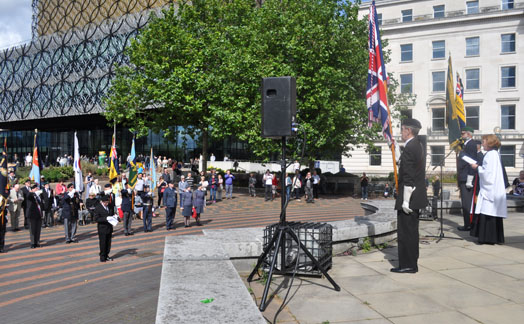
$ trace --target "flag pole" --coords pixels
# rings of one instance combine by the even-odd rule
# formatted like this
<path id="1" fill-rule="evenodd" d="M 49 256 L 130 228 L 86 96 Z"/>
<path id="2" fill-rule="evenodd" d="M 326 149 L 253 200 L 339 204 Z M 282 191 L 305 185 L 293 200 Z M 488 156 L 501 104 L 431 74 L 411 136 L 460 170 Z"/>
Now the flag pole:
<path id="1" fill-rule="evenodd" d="M 391 117 L 390 108 L 389 110 L 389 105 L 387 105 L 388 115 L 388 121 L 391 134 L 391 139 L 392 139 L 390 147 L 392 154 L 393 164 L 393 168 L 395 183 L 395 188 L 397 193 L 399 192 L 398 183 L 398 177 L 396 159 L 395 145 L 396 145 L 393 135 Z"/>

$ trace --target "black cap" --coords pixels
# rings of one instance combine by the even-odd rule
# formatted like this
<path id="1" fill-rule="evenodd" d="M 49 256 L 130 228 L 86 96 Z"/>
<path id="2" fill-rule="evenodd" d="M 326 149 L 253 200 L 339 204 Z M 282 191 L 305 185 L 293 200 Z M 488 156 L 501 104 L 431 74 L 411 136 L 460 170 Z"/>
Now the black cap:
<path id="1" fill-rule="evenodd" d="M 465 132 L 469 132 L 474 133 L 474 129 L 472 127 L 468 126 L 465 126 L 461 128 L 461 131 Z"/>
<path id="2" fill-rule="evenodd" d="M 106 202 L 110 200 L 110 197 L 107 195 L 102 195 L 101 197 L 101 201 Z"/>
<path id="3" fill-rule="evenodd" d="M 32 189 L 39 188 L 39 185 L 36 183 L 32 185 L 31 188 Z"/>
<path id="4" fill-rule="evenodd" d="M 145 185 L 143 186 L 144 190 L 145 188 L 149 188 L 151 186 L 147 185 Z"/>
<path id="5" fill-rule="evenodd" d="M 104 188 L 111 188 L 112 186 L 112 185 L 108 183 L 104 185 Z"/>
<path id="6" fill-rule="evenodd" d="M 30 182 L 29 183 L 32 181 L 29 179 L 30 178 L 26 179 L 24 183 Z"/>
<path id="7" fill-rule="evenodd" d="M 73 183 L 69 183 L 67 186 L 67 188 L 75 187 L 74 186 L 74 184 Z"/>
<path id="8" fill-rule="evenodd" d="M 418 120 L 410 118 L 406 119 L 405 118 L 402 122 L 402 125 L 408 127 L 412 127 L 420 129 L 422 128 L 421 124 Z"/>

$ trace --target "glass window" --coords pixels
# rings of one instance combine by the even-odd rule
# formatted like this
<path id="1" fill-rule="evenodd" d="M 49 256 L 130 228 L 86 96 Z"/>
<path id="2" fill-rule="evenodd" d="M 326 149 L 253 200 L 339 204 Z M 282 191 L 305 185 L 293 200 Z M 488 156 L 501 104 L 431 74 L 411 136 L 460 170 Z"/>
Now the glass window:
<path id="1" fill-rule="evenodd" d="M 433 59 L 441 58 L 445 58 L 445 41 L 434 41 L 432 42 L 433 50 Z"/>
<path id="2" fill-rule="evenodd" d="M 438 6 L 433 6 L 434 14 L 434 18 L 441 18 L 445 17 L 445 5 L 436 5 Z"/>
<path id="3" fill-rule="evenodd" d="M 377 19 L 379 27 L 381 24 L 382 26 L 382 13 L 377 13 Z"/>
<path id="4" fill-rule="evenodd" d="M 443 131 L 445 128 L 445 109 L 443 108 L 436 108 L 431 112 L 433 112 L 432 117 L 432 130 L 435 131 Z"/>
<path id="5" fill-rule="evenodd" d="M 468 1 L 467 3 L 466 1 L 467 9 L 467 14 L 474 14 L 479 13 L 479 5 L 478 1 Z"/>
<path id="6" fill-rule="evenodd" d="M 469 107 L 465 107 L 466 113 L 466 125 L 474 129 L 475 130 L 479 130 L 479 107 L 477 106 L 471 106 Z"/>
<path id="7" fill-rule="evenodd" d="M 412 74 L 402 74 L 400 75 L 401 87 L 401 93 L 412 93 L 412 82 L 413 84 Z"/>
<path id="8" fill-rule="evenodd" d="M 432 166 L 436 166 L 440 165 L 441 162 L 444 161 L 445 153 L 445 146 L 431 146 L 431 164 Z"/>
<path id="9" fill-rule="evenodd" d="M 514 0 L 502 0 L 502 9 L 513 9 L 514 7 Z"/>
<path id="10" fill-rule="evenodd" d="M 515 167 L 515 146 L 509 145 L 505 146 L 501 146 L 500 149 L 500 154 L 502 162 L 505 167 Z"/>
<path id="11" fill-rule="evenodd" d="M 411 61 L 413 60 L 413 49 L 412 44 L 402 44 L 401 47 L 401 60 L 402 62 Z"/>
<path id="12" fill-rule="evenodd" d="M 376 147 L 370 150 L 370 165 L 379 166 L 381 165 L 381 147 Z"/>
<path id="13" fill-rule="evenodd" d="M 465 88 L 468 90 L 478 90 L 480 89 L 479 85 L 480 85 L 479 79 L 480 75 L 480 69 L 476 68 L 477 69 L 468 69 L 464 72 L 466 72 L 466 84 Z"/>
<path id="14" fill-rule="evenodd" d="M 506 53 L 515 52 L 515 34 L 513 33 L 511 34 L 502 34 L 501 37 L 501 51 L 502 53 Z"/>
<path id="15" fill-rule="evenodd" d="M 412 9 L 408 9 L 406 10 L 402 10 L 402 21 L 404 22 L 408 22 L 412 21 Z"/>
<path id="16" fill-rule="evenodd" d="M 471 38 L 466 38 L 466 56 L 475 56 L 479 55 L 479 37 L 469 37 Z"/>
<path id="17" fill-rule="evenodd" d="M 511 66 L 507 67 L 502 67 L 501 70 L 501 88 L 515 88 L 516 84 L 515 76 L 516 74 L 516 70 L 515 66 Z"/>
<path id="18" fill-rule="evenodd" d="M 432 72 L 432 91 L 435 92 L 441 92 L 445 91 L 445 73 L 444 71 L 441 71 L 437 72 Z"/>
<path id="19" fill-rule="evenodd" d="M 400 110 L 400 113 L 401 119 L 409 119 L 413 118 L 412 115 L 412 109 L 404 109 Z"/>
<path id="20" fill-rule="evenodd" d="M 515 129 L 515 105 L 502 105 L 501 108 L 501 128 L 504 129 Z"/>

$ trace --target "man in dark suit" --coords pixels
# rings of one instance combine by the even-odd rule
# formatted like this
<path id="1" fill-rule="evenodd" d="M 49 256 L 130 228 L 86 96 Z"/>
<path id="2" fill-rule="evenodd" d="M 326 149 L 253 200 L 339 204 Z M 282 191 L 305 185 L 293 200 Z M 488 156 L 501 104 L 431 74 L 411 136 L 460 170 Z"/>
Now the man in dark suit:
<path id="1" fill-rule="evenodd" d="M 94 213 L 97 224 L 98 231 L 100 252 L 99 254 L 100 258 L 100 262 L 112 261 L 113 259 L 109 257 L 110 250 L 113 230 L 113 226 L 108 222 L 107 218 L 114 215 L 109 208 L 109 201 L 110 197 L 107 195 L 103 195 L 101 198 L 101 202 L 96 205 Z"/>
<path id="2" fill-rule="evenodd" d="M 67 191 L 62 197 L 61 206 L 62 204 L 62 216 L 64 225 L 65 235 L 65 239 L 67 245 L 72 242 L 77 243 L 79 242 L 75 239 L 77 229 L 78 213 L 82 202 L 78 193 L 74 188 L 74 186 L 71 182 L 67 187 Z"/>
<path id="3" fill-rule="evenodd" d="M 43 223 L 43 227 L 49 227 L 53 226 L 53 214 L 52 212 L 54 196 L 53 191 L 50 187 L 48 183 L 44 183 L 44 188 L 42 192 L 43 211 L 44 215 Z"/>
<path id="4" fill-rule="evenodd" d="M 31 191 L 31 182 L 28 178 L 25 182 L 25 186 L 20 189 L 22 192 L 23 198 L 24 198 L 22 202 L 22 209 L 24 213 L 24 227 L 25 229 L 29 229 L 29 225 L 27 215 L 28 215 L 26 210 L 27 208 L 27 198 Z"/>
<path id="5" fill-rule="evenodd" d="M 470 220 L 470 210 L 472 201 L 475 172 L 472 168 L 470 164 L 462 159 L 463 155 L 477 161 L 477 148 L 476 141 L 472 140 L 472 135 L 474 130 L 470 127 L 463 127 L 461 130 L 461 135 L 464 142 L 463 150 L 460 153 L 458 163 L 457 178 L 460 191 L 462 211 L 463 217 L 464 225 L 457 228 L 460 231 L 469 231 L 471 227 Z"/>
<path id="6" fill-rule="evenodd" d="M 400 163 L 398 180 L 399 190 L 395 205 L 395 210 L 397 210 L 397 233 L 399 266 L 391 269 L 392 272 L 401 273 L 415 273 L 419 270 L 417 263 L 419 255 L 419 210 L 424 208 L 428 205 L 425 181 L 425 167 L 426 161 L 423 147 L 417 136 L 422 127 L 419 121 L 415 119 L 404 119 L 402 126 L 402 140 L 406 143 L 400 159 Z"/>
<path id="7" fill-rule="evenodd" d="M 26 213 L 28 218 L 29 224 L 31 247 L 32 248 L 40 247 L 40 237 L 42 222 L 43 212 L 42 214 L 43 206 L 39 194 L 39 188 L 38 184 L 31 185 L 31 190 L 27 196 L 26 209 Z"/>
<path id="8" fill-rule="evenodd" d="M 123 215 L 124 228 L 124 232 L 125 236 L 134 235 L 131 228 L 133 212 L 132 201 L 132 196 L 133 192 L 129 184 L 130 183 L 126 183 L 126 189 L 121 190 L 121 197 L 122 199 L 121 208 Z"/>
<path id="9" fill-rule="evenodd" d="M 175 229 L 174 220 L 176 212 L 177 200 L 177 194 L 175 190 L 173 182 L 168 182 L 168 188 L 165 189 L 163 194 L 164 204 L 166 207 L 166 230 Z"/>

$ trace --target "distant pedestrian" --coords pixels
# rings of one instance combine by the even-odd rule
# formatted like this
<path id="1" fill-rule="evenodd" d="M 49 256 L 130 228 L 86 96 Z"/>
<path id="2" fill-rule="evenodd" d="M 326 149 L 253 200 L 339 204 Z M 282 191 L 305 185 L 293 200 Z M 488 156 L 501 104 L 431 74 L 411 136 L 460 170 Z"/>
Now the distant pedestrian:
<path id="1" fill-rule="evenodd" d="M 217 200 L 220 201 L 222 200 L 222 198 L 224 187 L 224 180 L 221 174 L 218 174 L 218 183 L 217 196 Z"/>
<path id="2" fill-rule="evenodd" d="M 306 202 L 309 203 L 314 203 L 313 190 L 313 179 L 311 173 L 312 172 L 308 172 L 305 179 L 304 184 L 305 182 L 305 190 Z"/>
<path id="3" fill-rule="evenodd" d="M 252 171 L 248 180 L 248 185 L 249 195 L 252 197 L 256 197 L 256 192 L 255 188 L 257 180 L 255 175 Z"/>
<path id="4" fill-rule="evenodd" d="M 193 194 L 191 190 L 191 187 L 186 187 L 180 194 L 181 206 L 180 208 L 182 212 L 182 216 L 184 216 L 184 222 L 186 227 L 190 226 L 189 225 L 189 219 L 192 215 L 192 209 L 194 205 L 193 200 Z"/>
<path id="5" fill-rule="evenodd" d="M 230 170 L 227 170 L 225 176 L 224 175 L 225 180 L 226 194 L 226 199 L 232 199 L 233 187 L 233 180 L 235 179 L 234 175 L 231 174 Z"/>
<path id="6" fill-rule="evenodd" d="M 314 170 L 312 175 L 313 181 L 313 197 L 316 199 L 318 199 L 318 193 L 321 179 L 316 170 Z"/>
<path id="7" fill-rule="evenodd" d="M 267 169 L 266 172 L 263 177 L 264 184 L 265 190 L 265 201 L 273 200 L 272 195 L 272 194 L 273 174 L 271 174 L 269 169 Z"/>
<path id="8" fill-rule="evenodd" d="M 301 181 L 301 177 L 299 171 L 295 171 L 295 176 L 293 177 L 292 184 L 295 195 L 295 199 L 298 201 L 300 201 L 300 192 L 302 185 Z"/>
<path id="9" fill-rule="evenodd" d="M 196 215 L 195 221 L 197 226 L 203 226 L 200 222 L 200 217 L 203 212 L 204 214 L 205 204 L 205 199 L 206 195 L 204 190 L 202 186 L 198 186 L 200 187 L 194 192 L 193 203 L 195 209 Z M 187 227 L 190 225 L 188 224 L 185 226 Z"/>
<path id="10" fill-rule="evenodd" d="M 175 229 L 174 220 L 176 212 L 177 202 L 177 194 L 173 182 L 169 182 L 167 187 L 164 192 L 164 204 L 166 207 L 166 230 Z"/>
<path id="11" fill-rule="evenodd" d="M 368 200 L 368 188 L 369 178 L 367 177 L 365 171 L 362 176 L 361 178 L 360 176 L 361 194 L 361 199 L 364 200 Z"/>

